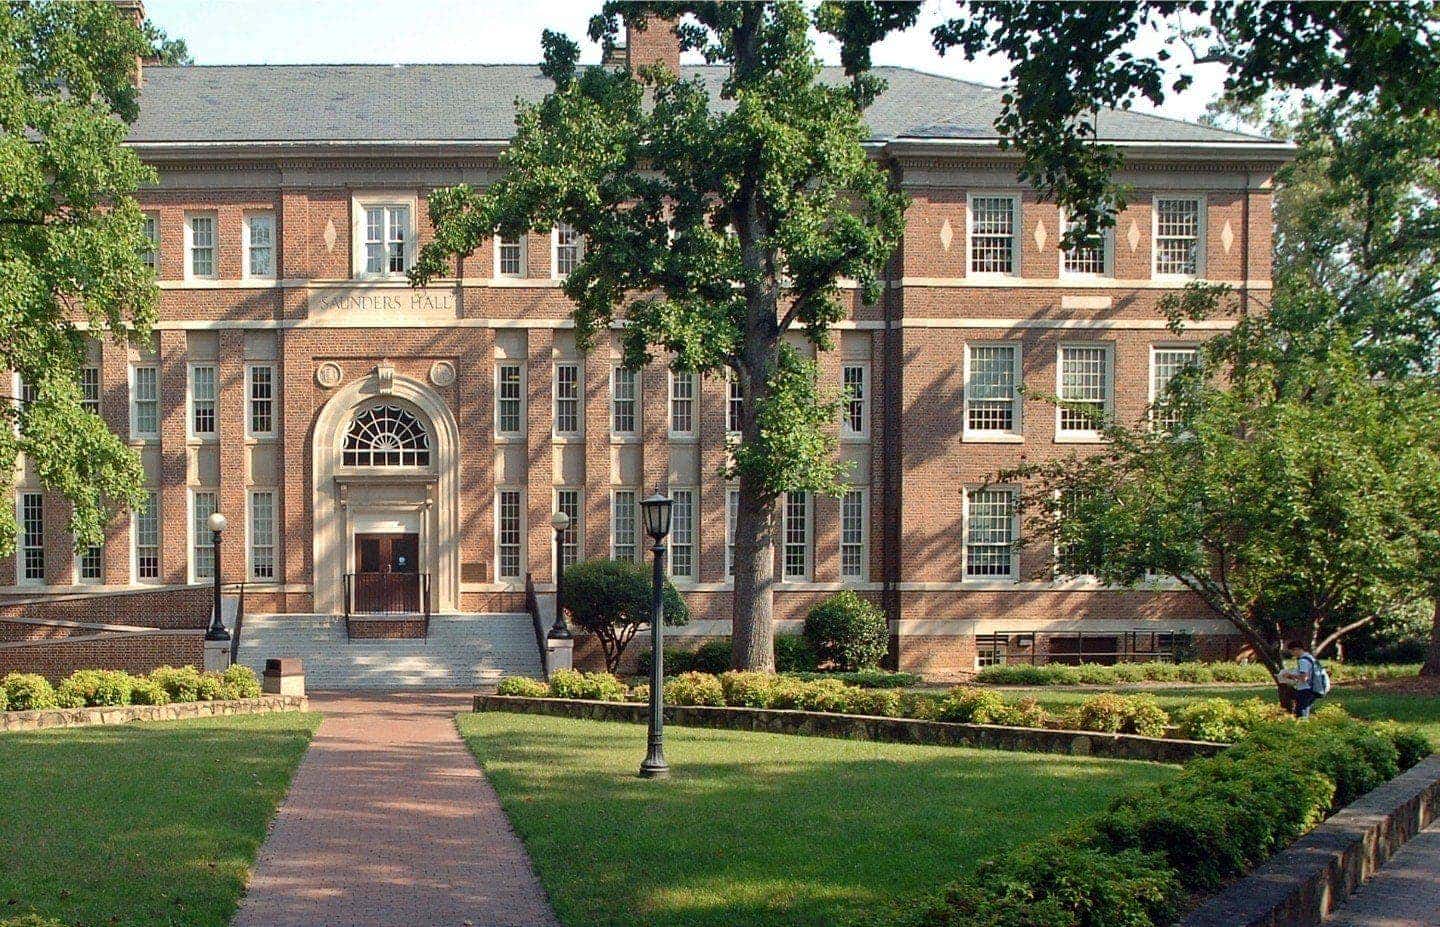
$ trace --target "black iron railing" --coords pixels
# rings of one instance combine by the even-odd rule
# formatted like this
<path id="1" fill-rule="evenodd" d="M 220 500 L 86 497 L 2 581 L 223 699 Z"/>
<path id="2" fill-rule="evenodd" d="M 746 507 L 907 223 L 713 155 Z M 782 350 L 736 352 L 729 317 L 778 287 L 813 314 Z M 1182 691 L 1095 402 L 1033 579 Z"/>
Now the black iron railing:
<path id="1" fill-rule="evenodd" d="M 550 673 L 546 632 L 544 628 L 532 575 L 527 571 L 525 579 L 525 606 L 527 611 L 531 616 L 544 677 L 548 680 Z"/>
<path id="2" fill-rule="evenodd" d="M 360 572 L 346 574 L 344 580 L 345 618 L 360 615 L 423 615 L 427 626 L 432 612 L 432 594 L 430 573 L 375 573 Z"/>
<path id="3" fill-rule="evenodd" d="M 1021 631 L 977 635 L 976 642 L 980 665 L 1027 663 L 1033 665 L 1051 663 L 1077 665 L 1082 663 L 1179 662 L 1194 658 L 1194 636 L 1188 632 L 1137 630 L 1124 632 L 1055 632 Z"/>

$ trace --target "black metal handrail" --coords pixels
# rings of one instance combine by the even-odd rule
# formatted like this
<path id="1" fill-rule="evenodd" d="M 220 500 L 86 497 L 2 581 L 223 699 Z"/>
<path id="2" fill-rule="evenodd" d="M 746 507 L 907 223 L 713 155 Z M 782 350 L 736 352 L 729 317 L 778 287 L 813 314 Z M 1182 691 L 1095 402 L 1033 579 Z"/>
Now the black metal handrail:
<path id="1" fill-rule="evenodd" d="M 245 594 L 246 584 L 242 582 L 238 584 L 238 594 L 237 609 L 231 634 L 231 652 L 230 657 L 232 665 L 238 658 L 238 653 L 243 625 L 245 606 Z"/>
<path id="2" fill-rule="evenodd" d="M 535 588 L 532 574 L 527 571 L 525 579 L 525 606 L 527 611 L 531 616 L 544 677 L 548 680 L 550 673 L 548 649 L 546 641 L 546 634 L 540 613 L 538 597 Z"/>
<path id="3" fill-rule="evenodd" d="M 344 617 L 348 619 L 359 615 L 382 614 L 420 614 L 424 619 L 427 630 L 432 611 L 432 590 L 431 575 L 427 573 L 377 573 L 345 573 L 344 578 Z M 414 611 L 384 612 L 373 612 L 361 611 L 357 605 L 356 598 L 359 593 L 357 580 L 361 577 L 383 577 L 415 577 L 417 600 Z"/>

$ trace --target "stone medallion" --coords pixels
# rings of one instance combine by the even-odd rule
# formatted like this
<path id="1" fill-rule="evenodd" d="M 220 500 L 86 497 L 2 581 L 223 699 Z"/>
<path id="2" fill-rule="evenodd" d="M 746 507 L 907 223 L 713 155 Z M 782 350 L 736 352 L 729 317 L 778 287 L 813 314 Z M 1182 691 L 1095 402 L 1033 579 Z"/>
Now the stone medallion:
<path id="1" fill-rule="evenodd" d="M 317 383 L 324 388 L 333 388 L 340 384 L 343 375 L 340 366 L 333 362 L 324 362 L 317 367 L 315 374 Z"/>
<path id="2" fill-rule="evenodd" d="M 453 363 L 447 360 L 440 360 L 433 363 L 429 371 L 429 379 L 436 387 L 447 387 L 453 384 L 456 378 L 456 372 Z"/>

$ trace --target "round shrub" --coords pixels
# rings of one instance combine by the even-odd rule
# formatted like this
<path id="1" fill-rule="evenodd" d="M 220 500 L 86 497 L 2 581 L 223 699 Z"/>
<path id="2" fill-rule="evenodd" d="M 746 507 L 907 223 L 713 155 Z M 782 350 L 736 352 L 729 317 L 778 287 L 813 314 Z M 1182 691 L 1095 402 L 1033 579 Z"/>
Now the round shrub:
<path id="1" fill-rule="evenodd" d="M 719 676 L 725 696 L 725 703 L 730 706 L 756 708 L 769 708 L 775 683 L 778 677 L 770 674 L 758 672 L 726 671 Z"/>
<path id="2" fill-rule="evenodd" d="M 650 698 L 650 687 L 648 683 L 643 683 L 631 687 L 626 696 L 626 701 L 634 703 L 648 703 Z"/>
<path id="3" fill-rule="evenodd" d="M 196 689 L 196 701 L 216 701 L 228 699 L 228 694 L 225 681 L 219 673 L 207 672 L 199 677 Z"/>
<path id="4" fill-rule="evenodd" d="M 550 673 L 549 688 L 551 697 L 561 699 L 581 699 L 585 690 L 584 674 L 579 671 L 571 669 L 561 669 Z"/>
<path id="5" fill-rule="evenodd" d="M 731 639 L 727 637 L 707 641 L 693 652 L 688 671 L 716 675 L 731 669 L 733 651 Z"/>
<path id="6" fill-rule="evenodd" d="M 983 724 L 999 724 L 1006 713 L 1006 706 L 1001 696 L 996 692 L 978 688 L 961 686 L 952 689 L 945 697 L 939 708 L 938 719 L 947 722 Z"/>
<path id="7" fill-rule="evenodd" d="M 165 689 L 150 679 L 142 677 L 133 680 L 130 695 L 131 703 L 135 705 L 164 705 L 169 703 L 170 699 Z"/>
<path id="8" fill-rule="evenodd" d="M 4 688 L 9 709 L 17 711 L 50 709 L 57 707 L 55 690 L 44 677 L 34 673 L 10 673 L 0 680 L 0 687 Z"/>
<path id="9" fill-rule="evenodd" d="M 652 579 L 649 568 L 638 562 L 597 559 L 574 564 L 564 571 L 564 596 L 566 609 L 576 624 L 596 637 L 601 643 L 607 670 L 613 673 L 618 667 L 624 650 L 641 627 L 648 627 L 651 615 Z M 689 609 L 672 584 L 667 579 L 662 592 L 664 624 L 683 625 L 689 620 Z"/>
<path id="10" fill-rule="evenodd" d="M 1015 703 L 1007 704 L 997 723 L 1009 726 L 1035 728 L 1045 727 L 1050 720 L 1048 712 L 1033 698 L 1024 698 Z"/>
<path id="11" fill-rule="evenodd" d="M 893 689 L 876 689 L 852 688 L 848 694 L 848 713 L 884 717 L 895 717 L 900 715 L 900 693 Z"/>
<path id="12" fill-rule="evenodd" d="M 63 707 L 109 707 L 130 704 L 134 679 L 127 672 L 106 670 L 78 670 L 62 681 L 56 691 L 57 702 Z"/>
<path id="13" fill-rule="evenodd" d="M 1128 707 L 1127 717 L 1124 727 L 1125 732 L 1147 737 L 1163 737 L 1170 722 L 1169 714 L 1159 705 L 1154 696 L 1147 694 L 1140 694 L 1127 697 Z"/>
<path id="14" fill-rule="evenodd" d="M 1223 743 L 1232 742 L 1236 739 L 1235 706 L 1230 700 L 1222 698 L 1208 698 L 1186 705 L 1176 711 L 1175 720 L 1183 737 L 1189 739 Z"/>
<path id="15" fill-rule="evenodd" d="M 846 590 L 829 597 L 809 611 L 804 623 L 804 637 L 816 654 L 821 665 L 830 664 L 841 671 L 875 668 L 888 652 L 889 628 L 884 612 L 877 605 L 860 598 L 854 591 Z"/>
<path id="16" fill-rule="evenodd" d="M 666 681 L 664 689 L 664 700 L 667 704 L 693 706 L 711 706 L 720 707 L 725 705 L 724 690 L 718 677 L 712 674 L 699 672 L 687 672 L 671 678 Z"/>
<path id="17" fill-rule="evenodd" d="M 774 649 L 776 670 L 781 673 L 794 672 L 810 672 L 818 669 L 818 659 L 814 650 L 803 635 L 791 634 L 779 634 L 774 639 Z"/>
<path id="18" fill-rule="evenodd" d="M 189 665 L 174 667 L 166 665 L 157 668 L 150 673 L 149 678 L 165 690 L 171 702 L 188 702 L 197 700 L 200 683 L 200 674 L 194 666 Z"/>
<path id="19" fill-rule="evenodd" d="M 550 696 L 555 698 L 600 701 L 624 701 L 627 689 L 619 679 L 608 673 L 584 673 L 572 669 L 568 670 L 558 670 L 551 674 L 549 689 Z"/>
<path id="20" fill-rule="evenodd" d="M 844 713 L 848 711 L 850 701 L 849 694 L 853 689 L 836 679 L 819 679 L 804 683 L 799 705 L 802 710 L 820 712 Z"/>
<path id="21" fill-rule="evenodd" d="M 900 716 L 920 720 L 938 720 L 943 698 L 934 693 L 926 692 L 904 692 L 901 696 L 899 710 Z"/>
<path id="22" fill-rule="evenodd" d="M 1082 730 L 1106 733 L 1120 733 L 1125 724 L 1129 713 L 1125 697 L 1117 694 L 1105 693 L 1088 697 L 1079 705 L 1074 717 L 1076 727 Z"/>
<path id="23" fill-rule="evenodd" d="M 497 694 L 503 696 L 514 696 L 532 698 L 545 698 L 550 696 L 550 687 L 543 682 L 525 677 L 511 676 L 503 679 L 497 687 Z"/>
<path id="24" fill-rule="evenodd" d="M 772 683 L 769 694 L 769 708 L 791 710 L 799 709 L 806 690 L 807 683 L 792 676 L 777 676 Z"/>
<path id="25" fill-rule="evenodd" d="M 228 691 L 227 698 L 239 699 L 258 698 L 262 693 L 261 684 L 255 672 L 250 668 L 241 664 L 233 664 L 221 674 Z"/>

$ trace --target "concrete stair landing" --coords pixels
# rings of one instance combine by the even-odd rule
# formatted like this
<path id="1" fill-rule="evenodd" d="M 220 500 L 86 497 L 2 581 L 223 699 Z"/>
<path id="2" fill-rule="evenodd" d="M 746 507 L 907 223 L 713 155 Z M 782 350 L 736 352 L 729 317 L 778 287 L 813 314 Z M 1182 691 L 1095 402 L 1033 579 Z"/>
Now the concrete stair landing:
<path id="1" fill-rule="evenodd" d="M 260 673 L 268 657 L 299 657 L 304 663 L 307 687 L 314 689 L 470 689 L 495 684 L 502 675 L 541 676 L 542 670 L 529 614 L 436 614 L 431 617 L 428 638 L 353 639 L 348 636 L 344 616 L 299 614 L 248 614 L 243 621 L 238 660 Z"/>

